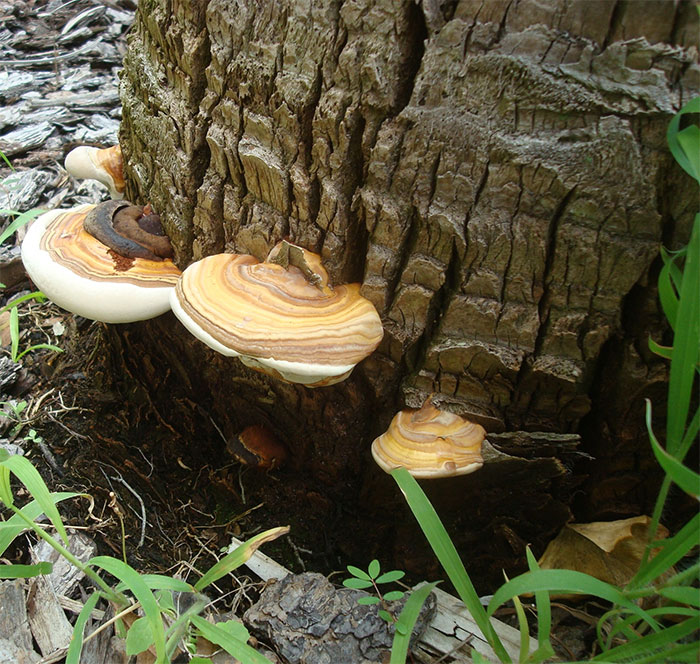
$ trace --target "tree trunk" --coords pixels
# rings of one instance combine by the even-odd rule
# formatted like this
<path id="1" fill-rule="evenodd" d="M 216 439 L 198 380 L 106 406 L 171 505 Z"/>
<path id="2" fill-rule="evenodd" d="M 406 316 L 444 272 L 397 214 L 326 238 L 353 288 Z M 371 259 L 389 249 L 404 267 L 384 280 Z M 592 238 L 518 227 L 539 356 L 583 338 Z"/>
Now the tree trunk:
<path id="1" fill-rule="evenodd" d="M 415 531 L 390 480 L 372 463 L 368 447 L 401 406 L 417 407 L 431 393 L 443 407 L 479 420 L 491 434 L 519 431 L 550 433 L 491 438 L 493 461 L 476 474 L 426 486 L 461 548 L 474 551 L 476 571 L 489 573 L 522 560 L 524 542 L 544 543 L 569 517 L 573 491 L 590 472 L 597 482 L 579 508 L 590 515 L 637 513 L 647 508 L 655 488 L 638 468 L 650 466 L 643 434 L 642 397 L 651 395 L 662 410 L 666 368 L 646 351 L 646 335 L 661 333 L 652 277 L 660 243 L 677 244 L 685 239 L 696 203 L 690 180 L 673 165 L 664 140 L 671 115 L 700 88 L 696 55 L 697 14 L 691 2 L 607 0 L 471 0 L 243 1 L 141 0 L 126 57 L 121 90 L 128 199 L 151 202 L 162 215 L 180 266 L 217 252 L 251 253 L 260 259 L 283 237 L 321 254 L 334 284 L 357 280 L 382 317 L 386 334 L 380 348 L 339 385 L 314 390 L 265 377 L 211 351 L 189 335 L 172 315 L 111 331 L 111 348 L 123 351 L 156 405 L 173 398 L 178 407 L 164 418 L 183 438 L 194 437 L 202 465 L 220 457 L 225 443 L 248 424 L 266 424 L 283 439 L 291 452 L 289 466 L 274 477 L 248 475 L 249 491 L 266 501 L 269 519 L 290 519 L 299 540 L 318 548 L 325 532 L 328 547 L 362 562 L 371 552 L 392 553 L 407 568 L 425 561 L 407 540 Z M 571 439 L 553 434 L 583 433 L 578 452 Z M 574 464 L 584 453 L 596 457 L 588 465 Z"/>

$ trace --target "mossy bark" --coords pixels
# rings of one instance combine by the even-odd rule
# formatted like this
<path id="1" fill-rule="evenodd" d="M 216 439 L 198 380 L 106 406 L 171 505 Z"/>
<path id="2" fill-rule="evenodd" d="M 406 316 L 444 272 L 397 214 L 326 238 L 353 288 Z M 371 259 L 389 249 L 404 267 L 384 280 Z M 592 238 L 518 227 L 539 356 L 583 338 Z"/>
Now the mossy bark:
<path id="1" fill-rule="evenodd" d="M 697 15 L 691 2 L 444 0 L 272 1 L 259 2 L 143 0 L 131 35 L 122 80 L 123 122 L 121 136 L 130 199 L 151 202 L 162 215 L 180 266 L 217 251 L 249 253 L 261 258 L 284 237 L 322 254 L 334 282 L 357 281 L 383 317 L 385 336 L 380 348 L 337 387 L 311 390 L 270 380 L 200 346 L 170 315 L 122 333 L 162 375 L 141 372 L 158 399 L 177 389 L 207 411 L 227 439 L 247 424 L 265 423 L 279 434 L 291 449 L 294 486 L 330 511 L 334 500 L 344 509 L 358 499 L 375 519 L 374 499 L 389 490 L 369 459 L 369 444 L 401 406 L 418 406 L 431 392 L 443 406 L 480 420 L 490 432 L 522 430 L 585 434 L 581 450 L 606 462 L 615 446 L 626 459 L 605 473 L 595 464 L 586 470 L 607 479 L 628 475 L 645 453 L 641 396 L 661 391 L 666 372 L 645 350 L 647 334 L 661 330 L 652 277 L 660 243 L 682 243 L 697 203 L 689 179 L 674 166 L 664 141 L 669 118 L 700 88 L 695 46 Z M 493 476 L 496 498 L 464 532 L 463 544 L 498 523 L 508 524 L 504 538 L 520 557 L 524 541 L 541 541 L 569 517 L 574 451 L 545 445 L 519 453 L 536 477 L 533 487 L 521 470 Z M 474 476 L 451 483 L 450 489 L 474 500 L 485 485 Z M 599 513 L 631 510 L 601 495 L 585 506 Z M 654 490 L 638 475 L 636 509 L 644 510 Z M 549 507 L 544 533 L 536 515 Z"/>

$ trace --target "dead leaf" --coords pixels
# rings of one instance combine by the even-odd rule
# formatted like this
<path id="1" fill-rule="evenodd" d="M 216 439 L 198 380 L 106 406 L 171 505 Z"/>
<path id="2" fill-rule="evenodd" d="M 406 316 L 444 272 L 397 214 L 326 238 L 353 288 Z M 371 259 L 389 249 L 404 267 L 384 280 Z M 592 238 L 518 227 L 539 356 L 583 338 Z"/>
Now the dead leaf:
<path id="1" fill-rule="evenodd" d="M 651 520 L 648 516 L 640 516 L 609 522 L 596 522 L 585 524 L 568 524 L 547 547 L 539 562 L 541 569 L 568 569 L 582 572 L 617 586 L 624 586 L 631 580 L 639 568 L 647 542 L 648 527 Z M 668 537 L 668 530 L 660 525 L 656 538 Z"/>
<path id="2" fill-rule="evenodd" d="M 10 325 L 10 311 L 8 310 L 0 313 L 0 344 L 4 347 L 9 346 L 11 342 Z"/>

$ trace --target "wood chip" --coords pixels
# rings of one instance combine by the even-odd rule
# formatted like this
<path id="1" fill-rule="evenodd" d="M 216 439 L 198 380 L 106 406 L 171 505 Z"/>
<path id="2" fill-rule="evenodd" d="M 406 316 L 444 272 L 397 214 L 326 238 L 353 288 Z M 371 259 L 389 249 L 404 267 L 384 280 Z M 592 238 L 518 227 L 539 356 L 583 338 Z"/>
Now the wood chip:
<path id="1" fill-rule="evenodd" d="M 33 562 L 46 561 L 53 563 L 53 572 L 46 577 L 51 584 L 56 595 L 70 596 L 73 590 L 84 576 L 82 572 L 61 556 L 46 542 L 42 540 L 32 547 L 31 553 Z M 68 550 L 84 563 L 94 556 L 97 548 L 95 542 L 85 534 L 78 532 L 70 532 Z"/>
<path id="2" fill-rule="evenodd" d="M 50 582 L 45 578 L 39 575 L 31 580 L 27 601 L 27 611 L 32 633 L 43 656 L 47 656 L 60 649 L 68 647 L 72 636 L 72 626 L 68 621 Z"/>
<path id="3" fill-rule="evenodd" d="M 19 580 L 0 582 L 0 635 L 4 638 L 10 640 L 22 650 L 32 650 L 32 638 L 27 617 L 25 601 L 25 593 Z M 7 661 L 0 658 L 0 662 Z"/>

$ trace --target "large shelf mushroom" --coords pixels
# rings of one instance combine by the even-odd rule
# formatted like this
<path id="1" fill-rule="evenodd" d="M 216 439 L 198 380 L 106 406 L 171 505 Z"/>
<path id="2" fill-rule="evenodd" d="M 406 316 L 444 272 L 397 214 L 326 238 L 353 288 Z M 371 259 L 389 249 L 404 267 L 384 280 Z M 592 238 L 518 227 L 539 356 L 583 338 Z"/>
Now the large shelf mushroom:
<path id="1" fill-rule="evenodd" d="M 387 431 L 373 441 L 371 450 L 376 463 L 387 473 L 399 467 L 405 467 L 415 478 L 434 478 L 458 476 L 474 472 L 483 466 L 481 447 L 486 435 L 482 426 L 453 413 L 436 408 L 429 397 L 419 410 L 411 409 L 402 410 L 394 416 Z"/>
<path id="2" fill-rule="evenodd" d="M 143 216 L 143 209 L 125 202 L 117 203 L 110 201 L 99 206 L 85 205 L 67 210 L 53 210 L 40 215 L 28 230 L 21 248 L 22 261 L 30 278 L 47 297 L 64 309 L 91 319 L 108 323 L 132 322 L 155 317 L 170 309 L 169 296 L 181 272 L 171 261 L 151 254 L 151 258 L 129 256 L 129 249 L 121 246 L 119 253 L 88 233 L 84 227 L 85 218 L 92 218 L 97 225 L 111 225 L 115 217 Z M 126 237 L 121 238 L 127 245 L 138 244 Z"/>
<path id="3" fill-rule="evenodd" d="M 172 310 L 191 333 L 210 347 L 224 355 L 238 357 L 249 367 L 287 381 L 314 387 L 336 383 L 347 378 L 356 364 L 374 351 L 383 336 L 382 322 L 372 304 L 360 294 L 360 284 L 342 285 L 332 288 L 319 256 L 287 242 L 276 245 L 264 263 L 249 255 L 221 254 L 207 257 L 190 265 L 184 272 L 171 296 Z"/>
<path id="4" fill-rule="evenodd" d="M 67 171 L 74 177 L 80 179 L 95 179 L 108 187 L 112 199 L 122 199 L 124 195 L 125 185 L 123 174 L 123 161 L 121 149 L 118 144 L 109 148 L 101 149 L 91 146 L 79 146 L 70 151 L 66 157 L 64 164 Z"/>

